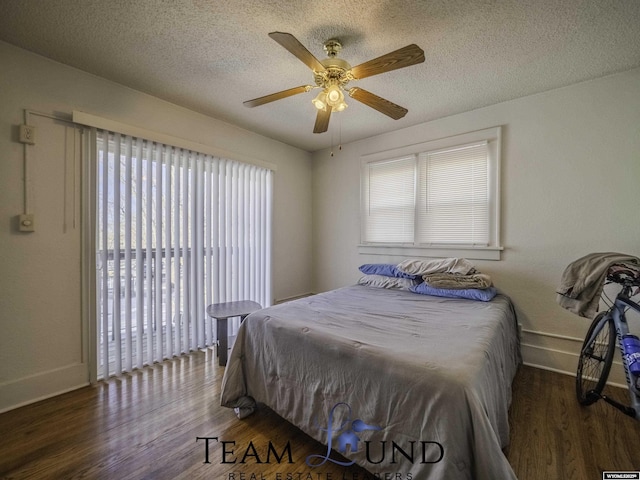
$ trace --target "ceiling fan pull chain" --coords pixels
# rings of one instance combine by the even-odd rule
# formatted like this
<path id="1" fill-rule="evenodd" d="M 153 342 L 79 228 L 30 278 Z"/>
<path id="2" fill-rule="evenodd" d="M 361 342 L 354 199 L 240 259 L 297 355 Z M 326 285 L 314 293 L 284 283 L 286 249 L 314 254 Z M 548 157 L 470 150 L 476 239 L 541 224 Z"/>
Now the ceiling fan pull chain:
<path id="1" fill-rule="evenodd" d="M 335 129 L 331 129 L 331 155 L 333 158 L 333 140 L 334 140 L 333 136 Z"/>

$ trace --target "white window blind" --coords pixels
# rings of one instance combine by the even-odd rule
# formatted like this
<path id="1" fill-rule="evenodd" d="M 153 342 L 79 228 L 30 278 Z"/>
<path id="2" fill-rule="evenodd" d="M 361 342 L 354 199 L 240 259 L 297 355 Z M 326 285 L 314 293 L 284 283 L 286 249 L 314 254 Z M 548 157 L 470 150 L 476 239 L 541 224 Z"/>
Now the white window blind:
<path id="1" fill-rule="evenodd" d="M 372 242 L 388 242 L 399 243 L 414 242 L 415 191 L 414 187 L 415 169 L 415 158 L 411 156 L 387 161 L 374 162 L 367 164 L 365 174 L 367 178 L 364 184 L 364 194 L 367 199 L 365 237 Z"/>
<path id="2" fill-rule="evenodd" d="M 207 304 L 236 300 L 253 300 L 266 307 L 271 303 L 271 221 L 272 173 L 269 169 L 237 162 L 116 133 L 97 132 L 97 261 L 96 266 L 98 322 L 98 376 L 103 378 L 215 344 L 216 339 L 212 322 L 205 313 Z"/>
<path id="3" fill-rule="evenodd" d="M 383 152 L 367 154 L 361 160 L 361 244 L 358 251 L 367 254 L 447 256 L 465 256 L 469 258 L 498 259 L 502 248 L 499 244 L 499 202 L 500 126 L 401 147 Z"/>
<path id="4" fill-rule="evenodd" d="M 417 243 L 425 244 L 489 245 L 488 151 L 486 142 L 480 143 L 420 154 L 418 158 L 419 178 L 419 197 L 417 222 L 418 226 Z"/>

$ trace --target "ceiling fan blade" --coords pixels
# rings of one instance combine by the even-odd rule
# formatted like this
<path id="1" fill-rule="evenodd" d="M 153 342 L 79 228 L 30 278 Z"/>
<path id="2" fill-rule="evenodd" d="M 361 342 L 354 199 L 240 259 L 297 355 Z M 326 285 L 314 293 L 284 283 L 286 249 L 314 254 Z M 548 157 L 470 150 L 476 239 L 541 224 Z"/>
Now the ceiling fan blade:
<path id="1" fill-rule="evenodd" d="M 311 53 L 291 34 L 282 32 L 272 32 L 268 35 L 313 70 L 319 72 L 325 70 L 325 67 L 319 62 L 315 56 Z"/>
<path id="2" fill-rule="evenodd" d="M 319 110 L 317 115 L 316 120 L 314 127 L 313 133 L 325 133 L 328 129 L 329 122 L 332 109 L 329 105 L 325 109 Z"/>
<path id="3" fill-rule="evenodd" d="M 396 120 L 397 120 L 405 116 L 408 111 L 407 109 L 402 107 L 372 93 L 358 87 L 352 87 L 348 92 L 351 97 L 360 102 Z"/>
<path id="4" fill-rule="evenodd" d="M 278 100 L 294 95 L 310 91 L 313 87 L 309 85 L 304 86 L 300 86 L 268 95 L 257 98 L 243 102 L 246 107 L 254 107 Z"/>
<path id="5" fill-rule="evenodd" d="M 423 50 L 415 44 L 412 44 L 356 66 L 351 69 L 351 73 L 355 79 L 360 79 L 397 69 L 407 67 L 416 64 L 424 62 L 425 59 Z"/>

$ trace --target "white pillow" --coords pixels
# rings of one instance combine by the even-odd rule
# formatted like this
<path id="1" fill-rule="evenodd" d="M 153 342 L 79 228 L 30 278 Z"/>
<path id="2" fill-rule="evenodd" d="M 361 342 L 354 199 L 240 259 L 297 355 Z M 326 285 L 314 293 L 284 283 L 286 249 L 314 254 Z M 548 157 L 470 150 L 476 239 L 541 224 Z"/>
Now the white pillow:
<path id="1" fill-rule="evenodd" d="M 476 272 L 473 264 L 466 259 L 462 258 L 443 258 L 441 259 L 431 259 L 427 260 L 413 259 L 409 259 L 402 262 L 397 265 L 398 270 L 405 273 L 419 276 L 436 273 L 455 273 L 465 275 Z"/>

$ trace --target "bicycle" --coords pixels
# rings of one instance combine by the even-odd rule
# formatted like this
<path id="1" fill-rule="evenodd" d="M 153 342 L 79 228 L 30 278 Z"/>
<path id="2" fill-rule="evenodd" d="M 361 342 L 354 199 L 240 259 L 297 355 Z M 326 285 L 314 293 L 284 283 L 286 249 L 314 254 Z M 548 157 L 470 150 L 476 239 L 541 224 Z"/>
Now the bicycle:
<path id="1" fill-rule="evenodd" d="M 634 374 L 630 369 L 630 362 L 623 345 L 623 338 L 629 334 L 629 326 L 626 317 L 626 311 L 632 309 L 640 314 L 640 305 L 630 298 L 640 293 L 640 288 L 633 292 L 634 287 L 640 287 L 640 279 L 636 272 L 620 267 L 610 270 L 607 276 L 605 285 L 613 283 L 620 284 L 622 288 L 608 309 L 596 315 L 588 330 L 582 347 L 578 364 L 576 379 L 576 392 L 579 404 L 586 406 L 590 405 L 601 399 L 635 419 L 640 421 L 640 374 Z M 630 397 L 630 405 L 624 405 L 610 398 L 602 393 L 612 366 L 616 340 L 620 351 Z"/>

